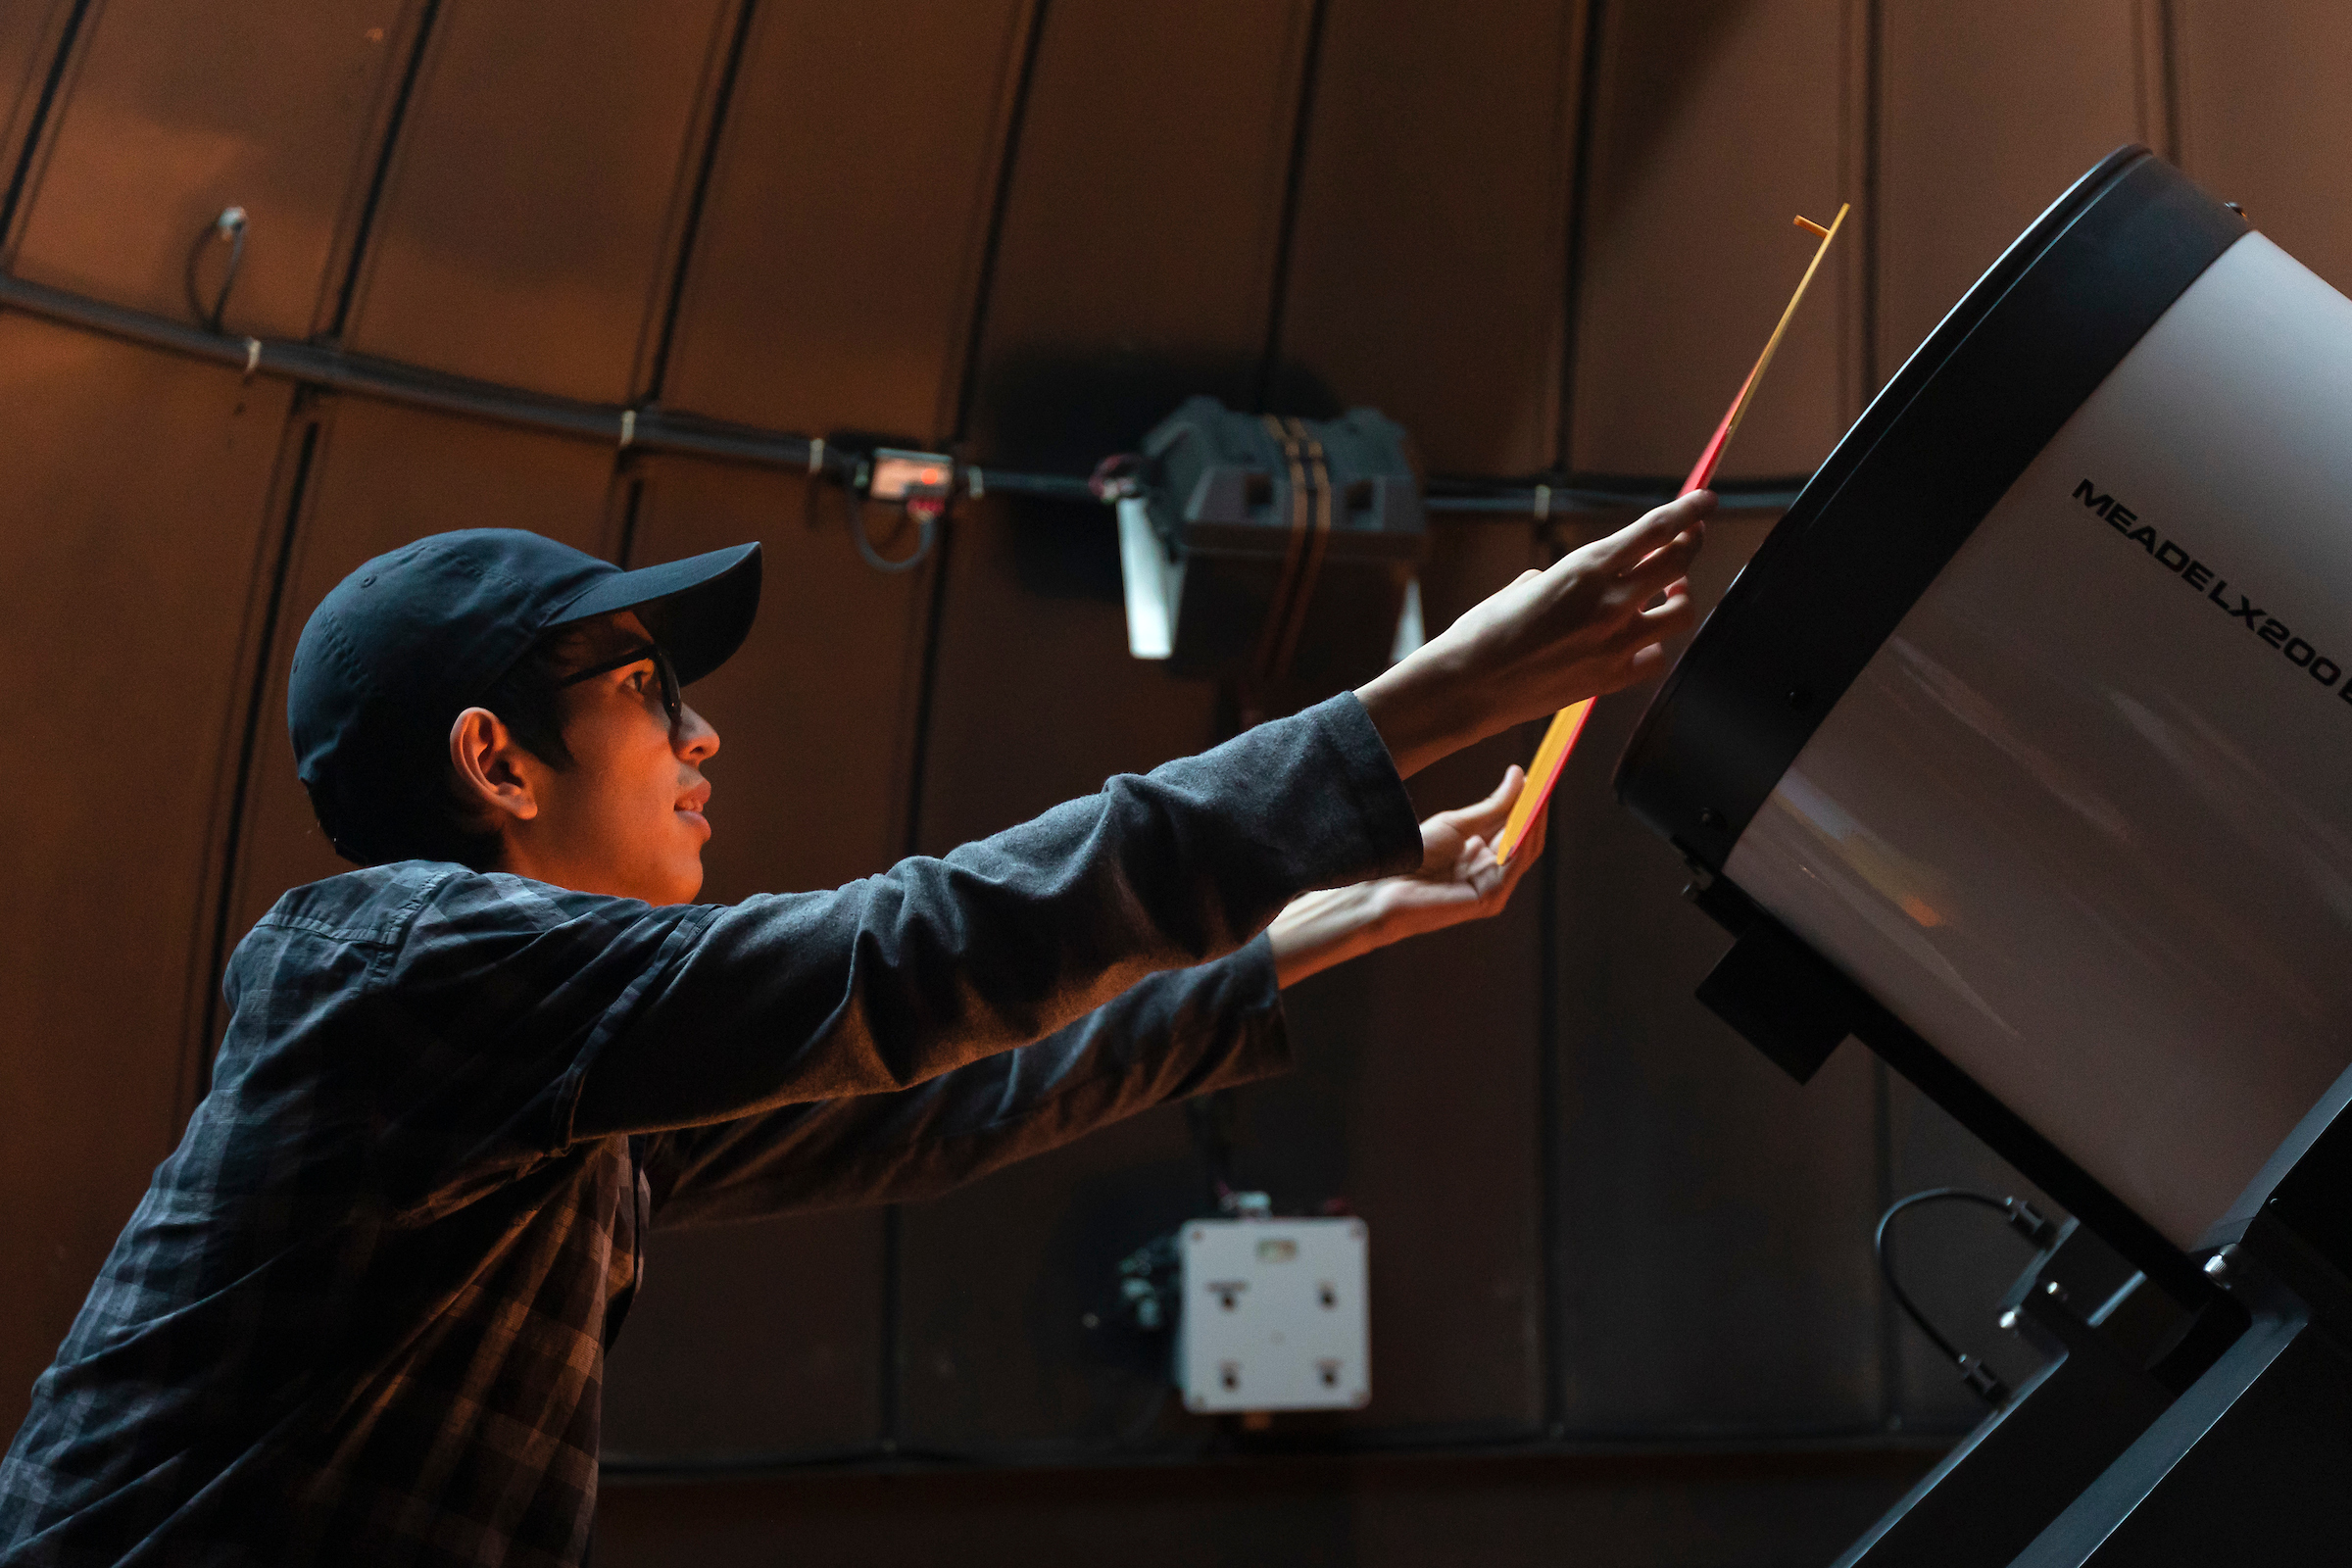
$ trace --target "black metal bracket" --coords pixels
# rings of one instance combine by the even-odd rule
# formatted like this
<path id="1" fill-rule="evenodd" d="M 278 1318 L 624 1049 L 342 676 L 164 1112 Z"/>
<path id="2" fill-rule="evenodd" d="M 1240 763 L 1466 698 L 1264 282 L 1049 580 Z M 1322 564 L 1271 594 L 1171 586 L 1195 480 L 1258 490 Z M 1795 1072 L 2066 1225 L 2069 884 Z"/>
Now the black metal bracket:
<path id="1" fill-rule="evenodd" d="M 1807 1082 L 1857 1025 L 1853 984 L 1775 922 L 1763 921 L 1741 934 L 1698 987 L 1695 998 L 1799 1083 Z"/>
<path id="2" fill-rule="evenodd" d="M 1733 947 L 1699 988 L 1698 999 L 1800 1082 L 1807 1080 L 1849 1033 L 2124 1255 L 2172 1299 L 2193 1314 L 2220 1300 L 2221 1314 L 2240 1329 L 2245 1318 L 2221 1296 L 2194 1260 L 2027 1122 L 1730 882 L 1695 865 L 1686 897 L 1736 937 Z"/>

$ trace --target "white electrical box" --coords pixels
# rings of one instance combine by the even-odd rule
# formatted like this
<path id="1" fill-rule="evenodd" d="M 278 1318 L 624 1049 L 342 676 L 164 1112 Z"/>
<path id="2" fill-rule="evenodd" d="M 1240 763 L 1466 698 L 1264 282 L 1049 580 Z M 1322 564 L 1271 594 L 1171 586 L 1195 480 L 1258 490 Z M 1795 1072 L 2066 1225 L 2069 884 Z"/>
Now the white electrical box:
<path id="1" fill-rule="evenodd" d="M 1189 1409 L 1203 1412 L 1355 1408 L 1370 1398 L 1365 1223 L 1353 1217 L 1322 1219 L 1229 1219 L 1189 1221 L 1179 1233 L 1182 1290 L 1175 1373 Z"/>

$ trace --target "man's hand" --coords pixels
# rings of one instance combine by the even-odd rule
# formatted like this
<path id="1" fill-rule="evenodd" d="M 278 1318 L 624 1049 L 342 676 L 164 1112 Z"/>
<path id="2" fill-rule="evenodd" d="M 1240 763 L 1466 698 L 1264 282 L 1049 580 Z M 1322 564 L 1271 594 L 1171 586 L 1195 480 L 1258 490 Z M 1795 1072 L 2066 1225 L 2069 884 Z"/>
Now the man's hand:
<path id="1" fill-rule="evenodd" d="M 1508 867 L 1497 867 L 1491 847 L 1526 781 L 1514 763 L 1491 797 L 1471 807 L 1439 813 L 1421 824 L 1424 858 L 1418 873 L 1302 895 L 1286 906 L 1269 928 L 1279 984 L 1286 987 L 1321 970 L 1406 937 L 1501 912 L 1520 878 L 1541 856 L 1546 824 L 1538 816 Z"/>
<path id="2" fill-rule="evenodd" d="M 1477 740 L 1594 695 L 1619 689 L 1650 671 L 1663 659 L 1663 642 L 1688 628 L 1694 618 L 1685 575 L 1703 539 L 1703 519 L 1714 510 L 1714 496 L 1702 489 L 1655 510 L 1623 530 L 1574 551 L 1544 572 L 1530 571 L 1467 612 L 1446 630 L 1356 692 L 1403 777 Z"/>

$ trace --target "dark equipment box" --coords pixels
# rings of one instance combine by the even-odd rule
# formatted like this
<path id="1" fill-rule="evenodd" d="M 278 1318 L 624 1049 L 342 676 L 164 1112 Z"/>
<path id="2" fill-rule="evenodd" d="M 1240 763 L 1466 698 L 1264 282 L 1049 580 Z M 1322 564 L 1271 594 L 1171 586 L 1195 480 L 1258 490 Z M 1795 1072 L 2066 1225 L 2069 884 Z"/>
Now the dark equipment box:
<path id="1" fill-rule="evenodd" d="M 1145 438 L 1143 479 L 1150 522 L 1170 560 L 1175 605 L 1171 674 L 1227 678 L 1324 694 L 1357 684 L 1386 667 L 1426 539 L 1420 485 L 1408 439 L 1400 426 L 1368 408 L 1321 421 L 1236 413 L 1209 396 L 1192 397 Z"/>

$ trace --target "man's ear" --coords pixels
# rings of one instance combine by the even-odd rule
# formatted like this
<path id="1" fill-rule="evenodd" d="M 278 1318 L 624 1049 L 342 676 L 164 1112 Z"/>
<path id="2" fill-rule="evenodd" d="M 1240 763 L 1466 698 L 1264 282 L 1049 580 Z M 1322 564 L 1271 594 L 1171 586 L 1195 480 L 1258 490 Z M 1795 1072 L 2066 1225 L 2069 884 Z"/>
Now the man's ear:
<path id="1" fill-rule="evenodd" d="M 452 724 L 449 745 L 459 798 L 483 812 L 489 824 L 502 820 L 526 821 L 538 815 L 538 805 L 528 774 L 516 761 L 522 750 L 500 719 L 486 709 L 475 707 L 465 710 Z"/>

